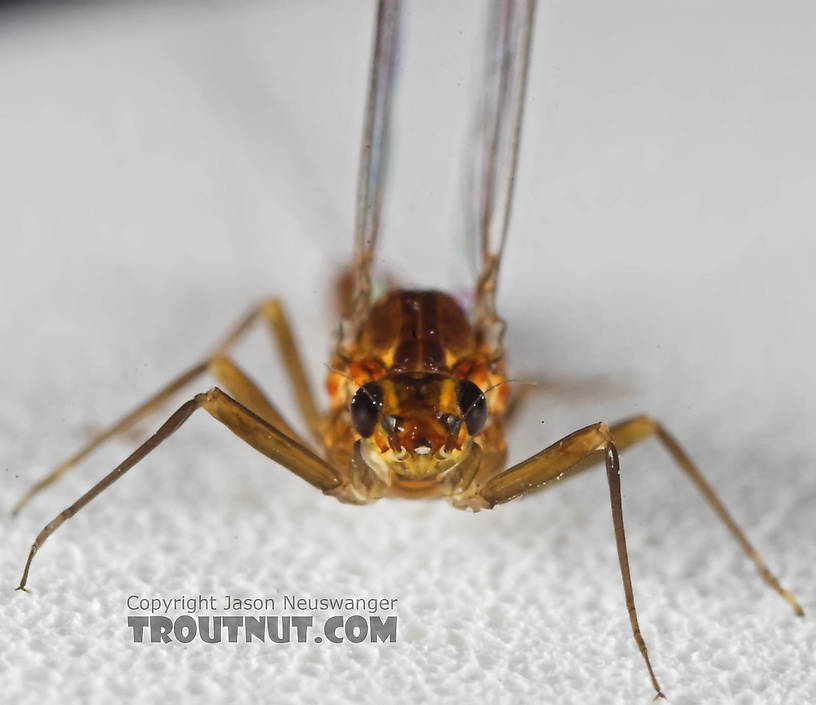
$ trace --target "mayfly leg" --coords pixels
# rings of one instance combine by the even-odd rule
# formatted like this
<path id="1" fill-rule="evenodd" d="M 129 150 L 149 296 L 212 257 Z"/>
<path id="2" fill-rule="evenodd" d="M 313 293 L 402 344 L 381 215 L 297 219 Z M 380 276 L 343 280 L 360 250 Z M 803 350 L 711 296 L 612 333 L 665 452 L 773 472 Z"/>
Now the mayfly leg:
<path id="1" fill-rule="evenodd" d="M 500 338 L 502 325 L 495 313 L 495 296 L 499 265 L 509 225 L 518 158 L 519 144 L 526 90 L 535 6 L 535 0 L 495 0 L 489 25 L 484 86 L 478 125 L 478 142 L 474 151 L 473 177 L 472 232 L 478 242 L 478 276 L 475 306 L 476 324 L 483 330 L 495 330 Z"/>
<path id="2" fill-rule="evenodd" d="M 389 133 L 392 98 L 396 73 L 395 68 L 399 28 L 400 0 L 380 0 L 378 4 L 374 44 L 373 45 L 358 175 L 355 233 L 355 247 L 353 271 L 353 299 L 351 317 L 351 328 L 355 331 L 366 315 L 371 297 L 371 281 L 370 270 L 379 227 L 388 161 Z"/>

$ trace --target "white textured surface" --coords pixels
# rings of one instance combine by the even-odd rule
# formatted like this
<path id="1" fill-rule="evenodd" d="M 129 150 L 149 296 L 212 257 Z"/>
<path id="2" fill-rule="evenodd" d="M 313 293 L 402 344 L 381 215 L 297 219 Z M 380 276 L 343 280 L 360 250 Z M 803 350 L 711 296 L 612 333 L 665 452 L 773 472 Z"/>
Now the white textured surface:
<path id="1" fill-rule="evenodd" d="M 579 426 L 647 411 L 662 419 L 687 446 L 783 582 L 797 594 L 809 616 L 801 621 L 766 587 L 666 455 L 651 442 L 622 456 L 624 501 L 637 605 L 657 674 L 674 705 L 816 703 L 814 404 L 813 210 L 816 107 L 811 3 L 658 3 L 642 0 L 622 3 L 546 3 L 540 10 L 515 216 L 501 290 L 511 372 L 606 381 L 574 395 L 540 395 L 530 404 L 511 437 L 512 459 L 520 459 Z M 13 591 L 30 542 L 41 526 L 133 448 L 138 435 L 110 444 L 14 519 L 0 518 L 0 678 L 4 702 L 265 701 L 301 703 L 392 702 L 648 703 L 652 693 L 623 607 L 604 477 L 590 474 L 542 495 L 476 515 L 452 511 L 444 503 L 392 501 L 365 508 L 338 505 L 252 452 L 202 415 L 53 536 L 34 562 L 28 595 Z M 369 3 L 130 4 L 3 10 L 0 16 L 0 260 L 3 392 L 0 420 L 3 508 L 104 420 L 113 418 L 197 357 L 253 301 L 269 293 L 285 295 L 315 379 L 322 378 L 332 322 L 326 304 L 334 263 L 348 257 L 356 160 L 372 11 Z M 455 19 L 465 6 L 412 4 L 399 105 L 400 146 L 387 218 L 383 266 L 427 285 L 465 280 L 457 252 L 457 183 L 479 23 Z M 132 593 L 170 597 L 182 594 L 397 596 L 400 639 L 396 645 L 133 645 L 128 638 L 125 599 Z M 262 335 L 254 334 L 238 356 L 287 411 L 292 401 Z"/>

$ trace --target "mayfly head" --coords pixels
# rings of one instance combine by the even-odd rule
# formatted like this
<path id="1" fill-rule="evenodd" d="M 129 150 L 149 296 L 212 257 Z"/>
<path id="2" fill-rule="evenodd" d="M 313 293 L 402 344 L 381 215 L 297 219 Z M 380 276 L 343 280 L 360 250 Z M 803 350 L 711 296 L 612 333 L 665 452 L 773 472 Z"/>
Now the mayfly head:
<path id="1" fill-rule="evenodd" d="M 355 432 L 361 439 L 361 454 L 366 463 L 378 472 L 386 468 L 403 477 L 419 479 L 436 476 L 458 465 L 474 445 L 473 438 L 481 432 L 488 419 L 488 405 L 484 393 L 474 382 L 436 373 L 395 373 L 367 383 L 359 387 L 352 398 L 350 406 L 351 423 Z"/>

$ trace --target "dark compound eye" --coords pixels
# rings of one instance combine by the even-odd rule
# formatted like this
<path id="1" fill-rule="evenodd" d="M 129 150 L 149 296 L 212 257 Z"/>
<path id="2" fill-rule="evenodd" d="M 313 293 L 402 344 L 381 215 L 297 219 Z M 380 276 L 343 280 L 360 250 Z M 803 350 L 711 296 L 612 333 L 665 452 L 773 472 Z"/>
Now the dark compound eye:
<path id="1" fill-rule="evenodd" d="M 471 435 L 477 434 L 483 427 L 487 419 L 487 403 L 483 393 L 479 387 L 469 380 L 462 380 L 457 385 L 456 392 L 457 400 L 459 407 L 462 412 L 468 431 Z"/>
<path id="2" fill-rule="evenodd" d="M 382 410 L 383 396 L 381 387 L 376 382 L 369 382 L 358 389 L 352 399 L 350 407 L 351 420 L 355 429 L 362 437 L 366 438 L 372 435 Z"/>

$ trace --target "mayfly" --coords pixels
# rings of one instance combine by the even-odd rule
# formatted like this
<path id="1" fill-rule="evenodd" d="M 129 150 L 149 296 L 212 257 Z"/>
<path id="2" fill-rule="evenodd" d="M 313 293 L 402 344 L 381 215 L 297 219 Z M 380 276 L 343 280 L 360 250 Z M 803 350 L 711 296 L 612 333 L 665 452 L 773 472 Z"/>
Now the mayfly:
<path id="1" fill-rule="evenodd" d="M 479 511 L 549 486 L 598 462 L 605 466 L 620 570 L 631 628 L 657 697 L 663 696 L 638 625 L 624 533 L 618 452 L 649 437 L 656 437 L 699 490 L 757 568 L 762 578 L 802 616 L 802 610 L 792 595 L 780 585 L 684 450 L 659 423 L 643 415 L 614 424 L 596 423 L 576 431 L 520 463 L 507 468 L 504 428 L 510 404 L 502 344 L 504 325 L 495 308 L 499 266 L 509 226 L 528 71 L 535 0 L 495 0 L 488 45 L 488 68 L 482 100 L 473 218 L 480 261 L 471 310 L 467 313 L 455 298 L 439 291 L 393 289 L 374 300 L 371 271 L 383 202 L 399 20 L 399 0 L 380 0 L 376 20 L 357 188 L 355 246 L 347 307 L 342 318 L 328 376 L 329 410 L 321 415 L 314 399 L 281 301 L 269 298 L 246 315 L 211 353 L 109 428 L 99 434 L 29 490 L 14 511 L 107 440 L 129 429 L 187 384 L 209 372 L 219 384 L 182 404 L 159 429 L 124 461 L 43 528 L 33 543 L 18 587 L 25 590 L 33 557 L 50 535 L 178 429 L 198 408 L 206 411 L 244 441 L 323 492 L 344 502 L 363 504 L 391 496 L 415 498 L 444 497 L 456 508 Z M 301 412 L 313 438 L 303 438 L 285 420 L 276 407 L 230 357 L 230 348 L 256 322 L 266 322 L 275 336 Z"/>

